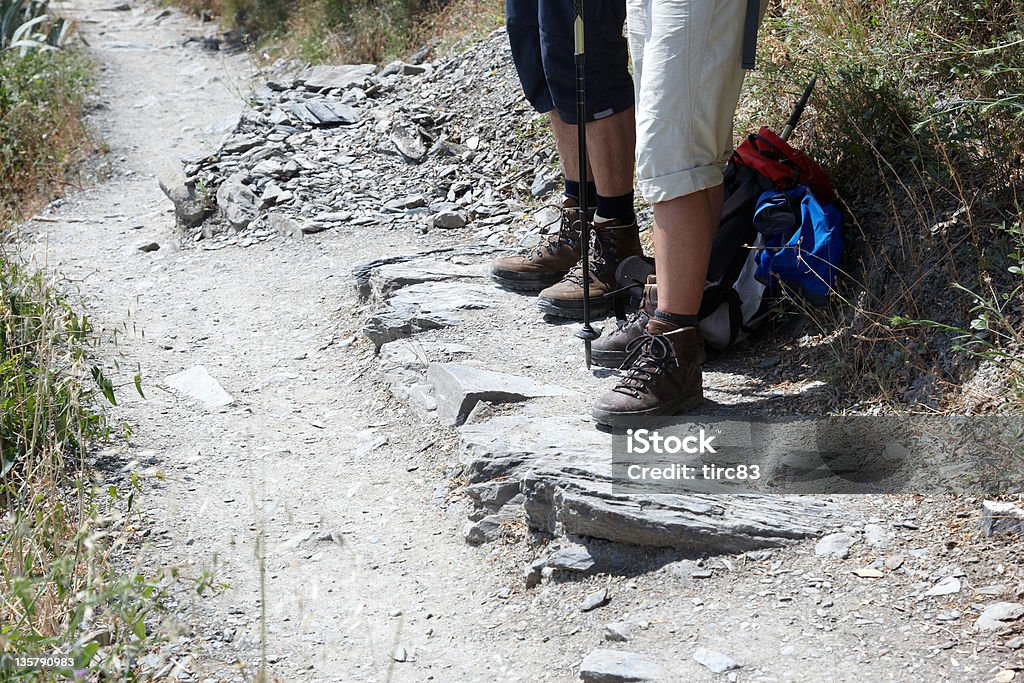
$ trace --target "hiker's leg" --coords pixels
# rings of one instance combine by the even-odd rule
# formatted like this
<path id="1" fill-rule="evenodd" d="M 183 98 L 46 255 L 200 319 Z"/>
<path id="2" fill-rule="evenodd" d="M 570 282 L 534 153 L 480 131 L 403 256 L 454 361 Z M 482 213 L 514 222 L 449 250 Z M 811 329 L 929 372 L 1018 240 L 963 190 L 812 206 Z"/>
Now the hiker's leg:
<path id="1" fill-rule="evenodd" d="M 659 310 L 678 315 L 694 315 L 698 313 L 705 283 L 713 236 L 721 216 L 723 185 L 719 185 L 654 204 L 654 238 Z"/>
<path id="2" fill-rule="evenodd" d="M 606 118 L 587 123 L 588 174 L 601 195 L 612 197 L 632 193 L 635 143 L 635 127 L 634 108 L 630 108 Z M 578 166 L 578 135 L 576 126 L 563 122 L 556 112 L 551 112 L 551 124 L 558 152 L 566 178 L 578 181 L 580 176 Z"/>

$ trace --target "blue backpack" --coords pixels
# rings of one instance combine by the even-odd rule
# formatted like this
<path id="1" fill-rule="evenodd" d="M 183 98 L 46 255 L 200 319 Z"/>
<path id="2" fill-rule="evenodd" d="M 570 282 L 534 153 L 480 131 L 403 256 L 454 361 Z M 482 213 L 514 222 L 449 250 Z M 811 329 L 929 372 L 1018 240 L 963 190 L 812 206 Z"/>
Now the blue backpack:
<path id="1" fill-rule="evenodd" d="M 842 214 L 834 205 L 821 203 L 805 185 L 797 185 L 789 189 L 764 192 L 758 199 L 753 221 L 755 229 L 764 239 L 757 253 L 754 277 L 767 288 L 768 296 L 777 296 L 781 283 L 796 289 L 805 300 L 815 305 L 824 305 L 835 285 L 843 250 L 842 227 Z"/>

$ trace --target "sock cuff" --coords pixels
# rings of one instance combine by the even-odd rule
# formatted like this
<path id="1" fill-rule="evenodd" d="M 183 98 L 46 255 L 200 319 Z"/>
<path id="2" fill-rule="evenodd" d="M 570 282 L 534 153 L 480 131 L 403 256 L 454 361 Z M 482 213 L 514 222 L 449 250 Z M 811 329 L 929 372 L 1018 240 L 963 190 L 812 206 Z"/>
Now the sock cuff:
<path id="1" fill-rule="evenodd" d="M 653 315 L 654 318 L 676 325 L 680 328 L 691 327 L 697 327 L 699 320 L 698 315 L 694 314 L 688 315 L 681 315 L 667 312 L 660 309 L 656 309 Z"/>

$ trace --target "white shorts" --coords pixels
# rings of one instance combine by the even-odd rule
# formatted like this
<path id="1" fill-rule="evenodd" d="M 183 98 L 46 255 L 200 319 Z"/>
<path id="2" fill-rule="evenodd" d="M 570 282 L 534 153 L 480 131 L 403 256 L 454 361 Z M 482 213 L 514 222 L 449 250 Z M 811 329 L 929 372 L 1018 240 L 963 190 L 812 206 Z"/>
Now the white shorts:
<path id="1" fill-rule="evenodd" d="M 651 203 L 669 200 L 721 184 L 723 180 L 722 172 L 732 151 L 734 117 L 744 76 L 742 51 L 747 0 L 627 0 L 627 19 L 629 42 L 633 60 L 636 95 L 636 153 L 638 186 L 645 199 Z M 762 17 L 767 5 L 761 0 Z"/>

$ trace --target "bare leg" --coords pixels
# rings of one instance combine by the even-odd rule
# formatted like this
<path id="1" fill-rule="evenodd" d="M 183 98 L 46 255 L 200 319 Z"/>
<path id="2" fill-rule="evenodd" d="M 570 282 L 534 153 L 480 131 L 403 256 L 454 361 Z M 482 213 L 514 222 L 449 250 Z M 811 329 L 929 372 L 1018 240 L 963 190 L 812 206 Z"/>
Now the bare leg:
<path id="1" fill-rule="evenodd" d="M 666 312 L 681 315 L 694 315 L 698 313 L 705 282 L 713 237 L 721 218 L 724 189 L 721 184 L 711 188 L 667 201 L 654 204 L 654 241 L 658 287 L 658 308 Z"/>
<path id="2" fill-rule="evenodd" d="M 613 197 L 627 194 L 633 190 L 633 180 L 635 133 L 634 108 L 587 124 L 588 176 L 593 179 L 601 196 Z M 578 165 L 578 139 L 576 126 L 562 122 L 555 112 L 551 112 L 550 117 L 556 145 L 566 179 L 579 181 L 580 176 Z"/>

